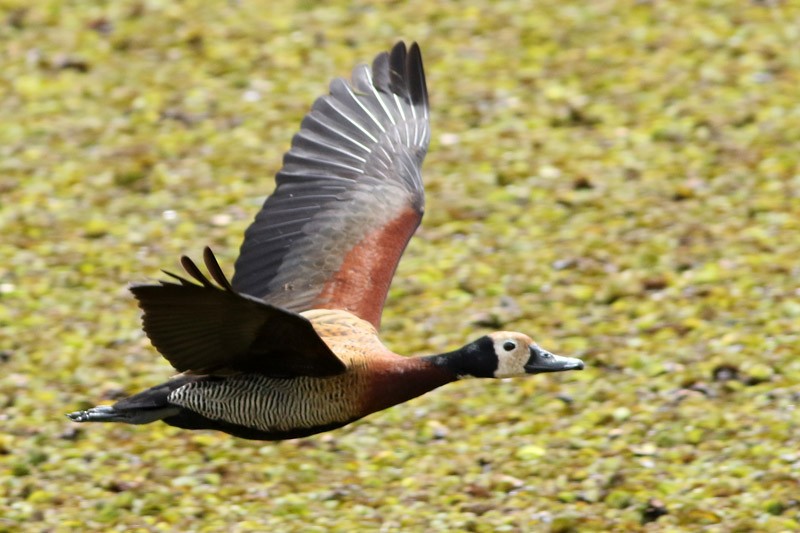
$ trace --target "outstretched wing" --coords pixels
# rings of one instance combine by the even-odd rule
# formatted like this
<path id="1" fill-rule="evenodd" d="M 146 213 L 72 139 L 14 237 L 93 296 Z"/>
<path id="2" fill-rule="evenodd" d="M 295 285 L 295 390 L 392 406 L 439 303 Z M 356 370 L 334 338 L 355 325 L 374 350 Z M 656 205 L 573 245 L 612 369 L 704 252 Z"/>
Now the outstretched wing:
<path id="1" fill-rule="evenodd" d="M 344 309 L 372 323 L 377 329 L 388 289 L 402 253 L 421 220 L 424 208 L 424 193 L 420 170 L 430 139 L 427 90 L 419 47 L 414 42 L 408 50 L 402 41 L 389 52 L 376 56 L 371 69 L 365 64 L 354 69 L 351 84 L 340 78 L 331 82 L 329 95 L 319 98 L 301 124 L 276 178 L 276 188 L 246 232 L 231 284 L 236 291 L 265 299 L 267 303 L 297 312 L 315 308 Z"/>
<path id="2" fill-rule="evenodd" d="M 255 372 L 273 376 L 328 376 L 344 372 L 347 368 L 318 335 L 307 319 L 292 312 L 272 306 L 259 299 L 234 292 L 219 266 L 210 249 L 206 247 L 204 257 L 207 268 L 219 287 L 210 282 L 189 258 L 183 257 L 181 261 L 184 268 L 199 284 L 166 272 L 178 282 L 133 285 L 131 289 L 144 313 L 143 320 L 144 329 L 154 346 L 178 371 L 199 374 L 225 374 L 234 372 Z"/>

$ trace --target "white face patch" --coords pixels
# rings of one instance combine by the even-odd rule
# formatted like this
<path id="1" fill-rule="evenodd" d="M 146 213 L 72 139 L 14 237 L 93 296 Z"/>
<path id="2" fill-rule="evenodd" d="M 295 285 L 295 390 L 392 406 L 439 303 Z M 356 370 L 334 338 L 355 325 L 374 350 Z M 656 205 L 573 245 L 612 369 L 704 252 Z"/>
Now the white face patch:
<path id="1" fill-rule="evenodd" d="M 524 367 L 530 358 L 530 348 L 534 344 L 531 338 L 524 334 L 513 332 L 496 332 L 488 335 L 493 341 L 495 354 L 498 360 L 498 365 L 497 369 L 494 373 L 494 377 L 501 378 L 520 376 L 527 374 Z"/>

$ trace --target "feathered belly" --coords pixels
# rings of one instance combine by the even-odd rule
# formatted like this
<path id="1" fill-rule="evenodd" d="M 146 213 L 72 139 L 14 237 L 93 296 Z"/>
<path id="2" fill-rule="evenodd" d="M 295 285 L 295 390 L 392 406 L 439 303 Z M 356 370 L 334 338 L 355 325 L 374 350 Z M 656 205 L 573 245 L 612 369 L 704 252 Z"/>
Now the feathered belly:
<path id="1" fill-rule="evenodd" d="M 204 417 L 266 432 L 286 432 L 303 428 L 310 428 L 348 422 L 361 416 L 358 399 L 360 387 L 358 377 L 351 374 L 323 378 L 303 377 L 283 379 L 251 374 L 227 377 L 213 380 L 200 380 L 186 385 L 172 392 L 168 398 L 169 402 L 197 413 Z"/>

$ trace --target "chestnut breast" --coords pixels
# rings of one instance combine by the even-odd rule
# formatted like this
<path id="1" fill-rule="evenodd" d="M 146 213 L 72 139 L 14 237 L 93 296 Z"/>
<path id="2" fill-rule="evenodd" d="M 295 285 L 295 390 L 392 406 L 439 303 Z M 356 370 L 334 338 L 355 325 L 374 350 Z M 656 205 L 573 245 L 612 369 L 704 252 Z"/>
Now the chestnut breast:
<path id="1" fill-rule="evenodd" d="M 360 417 L 399 404 L 454 380 L 455 376 L 446 370 L 433 366 L 428 360 L 418 357 L 407 357 L 396 354 L 384 346 L 372 324 L 345 311 L 318 309 L 300 313 L 310 320 L 316 331 L 336 355 L 344 362 L 348 369 L 344 375 L 327 378 L 334 382 L 341 380 L 351 388 L 352 406 Z"/>

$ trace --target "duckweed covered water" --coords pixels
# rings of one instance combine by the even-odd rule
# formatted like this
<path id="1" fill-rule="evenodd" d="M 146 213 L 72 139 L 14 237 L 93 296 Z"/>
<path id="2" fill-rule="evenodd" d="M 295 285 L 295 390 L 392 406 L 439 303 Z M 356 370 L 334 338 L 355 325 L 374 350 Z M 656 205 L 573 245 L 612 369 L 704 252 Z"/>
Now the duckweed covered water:
<path id="1" fill-rule="evenodd" d="M 613 531 L 788 531 L 800 529 L 800 192 L 799 7 L 794 2 L 496 2 L 448 3 L 288 2 L 11 2 L 0 7 L 0 399 L 0 531 Z M 434 138 L 424 171 L 428 192 L 427 214 L 397 273 L 382 324 L 385 342 L 402 354 L 448 350 L 495 328 L 525 330 L 551 351 L 584 358 L 587 370 L 520 380 L 460 382 L 332 433 L 295 441 L 267 444 L 165 426 L 76 426 L 62 415 L 163 381 L 172 371 L 143 337 L 128 283 L 156 279 L 184 253 L 197 257 L 208 243 L 230 273 L 244 229 L 273 186 L 272 177 L 299 121 L 329 81 L 401 39 L 421 42 L 430 86 Z"/>

